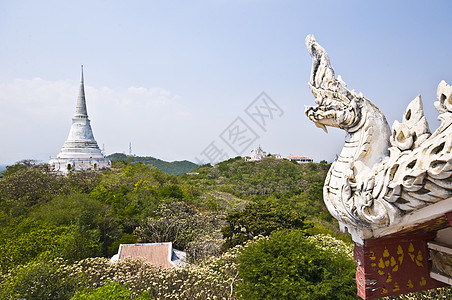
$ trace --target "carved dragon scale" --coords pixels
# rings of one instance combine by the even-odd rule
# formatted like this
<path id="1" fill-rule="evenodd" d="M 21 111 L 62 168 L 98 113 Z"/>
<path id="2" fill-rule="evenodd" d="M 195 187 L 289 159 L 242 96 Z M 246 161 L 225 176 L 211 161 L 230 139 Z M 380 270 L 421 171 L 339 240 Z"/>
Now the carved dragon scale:
<path id="1" fill-rule="evenodd" d="M 421 97 L 417 96 L 408 106 L 403 116 L 402 122 L 395 121 L 391 130 L 382 112 L 371 101 L 349 89 L 340 76 L 336 78 L 327 53 L 317 42 L 313 34 L 306 37 L 306 45 L 312 57 L 312 67 L 309 86 L 315 98 L 316 107 L 306 107 L 305 113 L 316 125 L 326 131 L 326 126 L 339 127 L 347 132 L 345 144 L 337 160 L 333 163 L 325 181 L 324 192 L 324 200 L 331 214 L 343 224 L 363 228 L 379 228 L 397 224 L 403 216 L 413 211 L 452 197 L 452 87 L 442 80 L 437 89 L 437 100 L 434 104 L 439 113 L 440 127 L 432 134 L 423 112 Z"/>

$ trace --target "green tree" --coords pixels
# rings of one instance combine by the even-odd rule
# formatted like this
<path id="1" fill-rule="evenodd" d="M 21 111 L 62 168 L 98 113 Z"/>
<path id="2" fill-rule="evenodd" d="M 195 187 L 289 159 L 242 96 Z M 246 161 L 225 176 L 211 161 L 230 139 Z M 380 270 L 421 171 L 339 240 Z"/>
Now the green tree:
<path id="1" fill-rule="evenodd" d="M 184 196 L 182 189 L 177 185 L 173 184 L 169 185 L 165 185 L 163 186 L 159 189 L 159 193 L 160 197 L 165 198 L 182 199 Z"/>
<path id="2" fill-rule="evenodd" d="M 11 165 L 6 166 L 6 170 L 0 173 L 4 176 L 8 176 L 18 171 L 22 170 L 27 169 L 27 166 L 23 164 L 19 163 L 15 163 L 17 164 Z"/>
<path id="3" fill-rule="evenodd" d="M 69 225 L 73 225 L 78 229 L 72 234 L 67 236 L 68 240 L 65 249 L 69 250 L 71 245 L 80 245 L 82 248 L 94 250 L 85 253 L 79 249 L 75 251 L 73 257 L 79 259 L 87 257 L 91 255 L 105 255 L 109 254 L 108 247 L 112 242 L 121 236 L 121 232 L 119 228 L 119 222 L 110 206 L 84 193 L 75 193 L 56 197 L 47 203 L 42 205 L 31 213 L 32 217 L 60 226 Z M 69 240 L 78 238 L 81 239 L 79 243 L 72 244 Z M 94 251 L 95 245 L 102 246 L 101 252 Z M 70 259 L 67 252 L 64 257 Z M 85 243 L 83 247 L 82 241 Z"/>
<path id="4" fill-rule="evenodd" d="M 359 299 L 356 295 L 355 271 L 356 265 L 351 256 L 347 254 L 347 246 L 341 242 L 330 238 L 327 242 L 310 237 L 306 238 L 303 232 L 296 230 L 275 231 L 267 238 L 263 238 L 247 246 L 239 256 L 239 275 L 242 280 L 239 284 L 238 291 L 239 295 L 246 299 L 307 299 L 311 300 L 320 299 Z"/>
<path id="5" fill-rule="evenodd" d="M 5 211 L 9 217 L 16 217 L 22 215 L 28 212 L 31 207 L 37 204 L 45 203 L 51 199 L 56 195 L 60 194 L 62 186 L 64 185 L 64 178 L 51 174 L 47 174 L 41 166 L 36 166 L 29 168 L 22 168 L 0 179 L 0 210 Z"/>
<path id="6" fill-rule="evenodd" d="M 174 247 L 182 251 L 188 243 L 194 239 L 196 232 L 196 218 L 197 210 L 183 202 L 171 202 L 162 205 L 156 212 L 154 217 L 151 217 L 145 220 L 140 226 L 136 228 L 135 233 L 139 238 L 139 242 L 172 242 Z"/>
<path id="7" fill-rule="evenodd" d="M 0 271 L 4 273 L 7 272 L 16 266 L 26 264 L 30 262 L 46 260 L 57 257 L 61 257 L 73 261 L 89 257 L 97 256 L 101 255 L 100 234 L 98 230 L 89 229 L 74 225 L 58 225 L 29 218 L 26 218 L 21 221 L 11 220 L 8 225 L 1 229 L 0 244 Z"/>
<path id="8" fill-rule="evenodd" d="M 12 221 L 6 226 L 2 228 L 2 234 L 0 237 L 0 248 L 2 249 L 0 252 L 0 271 L 5 273 L 16 266 L 21 264 L 25 264 L 35 260 L 40 256 L 51 253 L 58 244 L 58 240 L 60 237 L 70 233 L 72 228 L 65 226 L 53 226 L 30 219 L 24 219 L 23 221 L 19 222 Z M 16 224 L 16 228 L 12 227 Z"/>
<path id="9" fill-rule="evenodd" d="M 244 210 L 229 213 L 226 219 L 227 225 L 221 229 L 223 236 L 226 240 L 223 246 L 224 251 L 236 245 L 241 244 L 260 235 L 268 236 L 272 231 L 290 228 L 294 228 L 302 230 L 306 230 L 312 227 L 312 223 L 306 220 L 305 216 L 295 210 L 291 206 L 275 201 L 264 201 L 266 202 L 253 203 L 249 204 Z"/>
<path id="10" fill-rule="evenodd" d="M 115 214 L 118 218 L 122 228 L 127 233 L 132 233 L 135 228 L 143 218 L 149 215 L 158 207 L 160 200 L 158 189 L 164 185 L 164 183 L 173 184 L 175 180 L 174 177 L 166 174 L 161 171 L 145 165 L 141 163 L 131 164 L 123 165 L 120 170 L 114 170 L 110 172 L 106 172 L 98 184 L 90 193 L 91 196 L 100 201 L 109 205 L 113 208 Z"/>
<path id="11" fill-rule="evenodd" d="M 201 259 L 213 254 L 219 254 L 222 241 L 219 229 L 224 223 L 223 214 L 216 212 L 203 211 L 183 202 L 170 202 L 161 205 L 153 217 L 150 217 L 141 223 L 136 229 L 134 233 L 139 238 L 139 242 L 172 242 L 174 247 L 179 250 L 184 250 L 189 253 L 190 259 L 195 260 Z"/>

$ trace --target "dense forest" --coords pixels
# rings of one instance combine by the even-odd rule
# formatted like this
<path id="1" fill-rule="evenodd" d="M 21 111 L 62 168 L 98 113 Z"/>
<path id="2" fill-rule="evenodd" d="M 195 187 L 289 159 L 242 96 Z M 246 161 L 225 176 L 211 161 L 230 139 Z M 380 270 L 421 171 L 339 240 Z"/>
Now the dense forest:
<path id="1" fill-rule="evenodd" d="M 153 166 L 158 169 L 166 173 L 174 175 L 178 175 L 187 173 L 193 170 L 198 167 L 198 165 L 187 160 L 181 161 L 167 162 L 153 157 L 133 156 L 128 156 L 122 153 L 115 153 L 108 156 L 111 161 L 116 161 L 141 162 L 145 164 Z"/>
<path id="2" fill-rule="evenodd" d="M 21 162 L 6 168 L 0 181 L 0 289 L 0 299 L 268 299 L 357 299 L 354 274 L 356 265 L 351 255 L 352 244 L 348 236 L 339 233 L 337 223 L 329 214 L 322 200 L 323 181 L 330 166 L 326 162 L 301 165 L 291 161 L 268 158 L 258 162 L 247 162 L 239 157 L 213 165 L 203 165 L 188 174 L 172 175 L 136 159 L 114 160 L 110 169 L 99 172 L 74 172 L 66 176 L 58 176 L 50 172 L 47 165 L 38 165 Z M 183 268 L 161 269 L 140 260 L 128 260 L 110 263 L 109 258 L 117 252 L 121 243 L 172 242 L 174 247 L 187 253 L 190 262 Z M 451 296 L 449 288 L 424 293 L 425 299 Z"/>

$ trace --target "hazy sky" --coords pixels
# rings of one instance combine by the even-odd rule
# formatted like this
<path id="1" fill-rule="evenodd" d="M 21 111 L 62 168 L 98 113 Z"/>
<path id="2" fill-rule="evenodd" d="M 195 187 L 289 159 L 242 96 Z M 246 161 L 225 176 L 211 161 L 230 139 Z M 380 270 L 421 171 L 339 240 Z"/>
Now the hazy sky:
<path id="1" fill-rule="evenodd" d="M 56 156 L 68 135 L 77 97 L 81 63 L 84 67 L 87 107 L 95 138 L 101 148 L 105 145 L 106 153 L 129 152 L 129 141 L 134 154 L 155 157 L 166 160 L 208 161 L 209 157 L 223 158 L 247 154 L 259 144 L 269 153 L 302 154 L 321 160 L 332 161 L 342 148 L 344 131 L 332 129 L 326 134 L 304 116 L 304 105 L 314 105 L 314 98 L 307 87 L 312 62 L 303 42 L 307 34 L 313 33 L 329 54 L 334 69 L 352 89 L 361 91 L 385 113 L 390 124 L 400 119 L 408 103 L 421 93 L 431 130 L 437 127 L 437 113 L 433 106 L 437 86 L 442 79 L 452 85 L 452 1 L 294 1 L 272 0 L 146 1 L 39 1 L 1 0 L 0 5 L 0 164 L 9 164 L 19 160 L 31 158 L 47 161 L 50 156 Z M 267 103 L 269 110 L 260 110 L 269 117 L 259 118 L 252 114 L 254 108 Z M 233 136 L 228 133 L 247 132 Z"/>

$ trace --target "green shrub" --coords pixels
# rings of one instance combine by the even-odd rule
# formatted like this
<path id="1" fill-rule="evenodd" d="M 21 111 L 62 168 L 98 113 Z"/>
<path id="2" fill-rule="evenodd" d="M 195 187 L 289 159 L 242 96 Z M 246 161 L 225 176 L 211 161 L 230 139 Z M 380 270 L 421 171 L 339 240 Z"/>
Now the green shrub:
<path id="1" fill-rule="evenodd" d="M 0 288 L 0 299 L 11 299 L 24 298 L 28 300 L 56 299 L 60 300 L 69 299 L 80 286 L 84 286 L 86 283 L 84 275 L 80 273 L 76 274 L 72 274 L 68 268 L 66 262 L 60 259 L 56 259 L 46 262 L 33 262 L 26 265 L 20 266 L 12 270 L 7 274 L 2 276 Z"/>
<path id="2" fill-rule="evenodd" d="M 256 243 L 249 244 L 242 252 L 238 259 L 238 267 L 241 280 L 238 289 L 239 295 L 246 299 L 359 299 L 356 295 L 355 273 L 356 265 L 353 259 L 349 254 L 350 250 L 343 242 L 325 236 L 305 237 L 303 232 L 296 230 L 285 230 L 272 233 L 268 238 L 259 239 Z"/>
<path id="3" fill-rule="evenodd" d="M 131 299 L 132 293 L 127 287 L 116 282 L 112 282 L 104 286 L 98 288 L 93 291 L 86 290 L 77 292 L 70 300 L 116 300 Z M 151 299 L 149 294 L 145 292 L 141 295 L 133 299 Z"/>
<path id="4" fill-rule="evenodd" d="M 73 261 L 100 254 L 100 245 L 98 244 L 99 234 L 97 230 L 85 230 L 84 228 L 73 225 L 67 226 L 59 226 L 30 219 L 25 219 L 18 223 L 16 228 L 8 234 L 5 233 L 6 230 L 0 230 L 1 235 L 0 239 L 0 272 L 5 272 L 18 265 L 26 264 L 33 261 L 61 257 Z M 4 229 L 10 229 L 12 226 L 11 226 Z"/>

